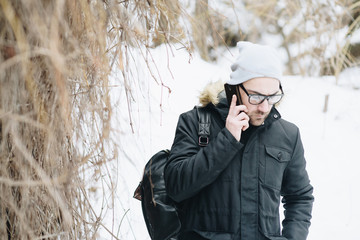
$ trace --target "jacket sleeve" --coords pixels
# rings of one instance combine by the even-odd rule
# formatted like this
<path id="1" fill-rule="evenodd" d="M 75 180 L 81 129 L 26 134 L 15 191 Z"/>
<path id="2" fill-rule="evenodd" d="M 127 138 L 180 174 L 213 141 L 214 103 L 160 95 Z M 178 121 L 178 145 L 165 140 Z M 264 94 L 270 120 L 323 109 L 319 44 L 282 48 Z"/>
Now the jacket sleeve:
<path id="1" fill-rule="evenodd" d="M 235 157 L 243 146 L 241 143 L 236 140 L 225 127 L 216 136 L 212 136 L 208 146 L 202 148 L 198 144 L 198 120 L 194 110 L 180 115 L 174 140 L 165 170 L 165 178 L 167 194 L 178 203 L 195 195 L 205 187 L 212 183 L 222 172 Z"/>
<path id="2" fill-rule="evenodd" d="M 285 170 L 282 187 L 283 202 L 285 211 L 285 217 L 283 221 L 283 226 L 282 235 L 289 240 L 305 240 L 307 237 L 310 224 L 313 201 L 314 201 L 313 192 L 313 188 L 311 185 L 306 169 L 306 162 L 304 156 L 303 146 L 301 142 L 299 130 L 297 128 L 297 138 L 291 161 Z"/>

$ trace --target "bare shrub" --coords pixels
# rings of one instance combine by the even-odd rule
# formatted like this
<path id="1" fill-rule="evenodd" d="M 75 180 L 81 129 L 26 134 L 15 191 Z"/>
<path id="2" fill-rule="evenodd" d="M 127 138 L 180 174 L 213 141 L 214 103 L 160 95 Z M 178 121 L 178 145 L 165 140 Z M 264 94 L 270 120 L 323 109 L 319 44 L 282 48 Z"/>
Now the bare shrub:
<path id="1" fill-rule="evenodd" d="M 233 15 L 215 7 L 214 2 L 206 0 L 194 1 L 120 0 L 60 0 L 56 1 L 0 0 L 0 218 L 0 239 L 92 239 L 98 237 L 100 227 L 116 239 L 120 236 L 102 222 L 107 211 L 96 212 L 90 196 L 96 186 L 96 180 L 107 177 L 107 184 L 102 185 L 103 191 L 115 198 L 112 172 L 107 168 L 110 162 L 119 160 L 118 152 L 123 150 L 110 135 L 115 129 L 111 121 L 114 113 L 110 93 L 111 88 L 110 77 L 115 69 L 122 73 L 116 83 L 126 96 L 127 102 L 122 103 L 121 111 L 131 113 L 131 101 L 135 98 L 133 87 L 138 80 L 132 70 L 137 61 L 143 62 L 153 79 L 162 88 L 167 88 L 159 75 L 149 66 L 153 61 L 149 49 L 164 43 L 168 45 L 172 55 L 172 43 L 176 42 L 190 52 L 194 49 L 202 49 L 202 57 L 209 60 L 209 51 L 221 45 L 233 45 L 240 39 L 259 41 L 266 38 L 266 33 L 282 37 L 281 43 L 288 56 L 289 73 L 299 73 L 312 72 L 311 67 L 325 68 L 327 63 L 335 73 L 344 66 L 352 66 L 356 62 L 355 49 L 350 42 L 344 45 L 334 45 L 329 58 L 325 53 L 329 42 L 336 37 L 336 33 L 348 25 L 348 36 L 354 35 L 359 25 L 359 3 L 347 1 L 306 1 L 237 1 L 228 0 L 220 1 Z M 133 49 L 138 50 L 142 57 L 134 59 Z M 307 65 L 307 58 L 311 59 L 311 66 Z"/>
<path id="2" fill-rule="evenodd" d="M 131 98 L 131 81 L 135 81 L 130 72 L 131 48 L 149 48 L 160 38 L 166 43 L 182 41 L 186 31 L 176 24 L 180 15 L 187 15 L 184 10 L 165 1 L 141 0 L 128 1 L 72 0 L 54 1 L 0 0 L 0 119 L 1 123 L 0 178 L 0 239 L 88 239 L 97 238 L 100 226 L 113 237 L 118 239 L 118 234 L 104 225 L 103 220 L 106 210 L 98 214 L 94 209 L 89 194 L 93 191 L 96 179 L 112 174 L 105 165 L 118 158 L 118 145 L 110 138 L 112 111 L 109 80 L 112 69 L 119 69 L 124 77 L 118 80 L 119 87 Z M 114 186 L 103 184 L 103 191 L 111 194 L 115 191 Z M 146 64 L 151 57 L 147 52 L 142 59 Z M 128 111 L 127 104 L 123 104 L 122 111 Z M 171 2 L 176 6 L 180 6 L 176 0 Z M 188 44 L 182 43 L 189 50 Z M 155 80 L 160 80 L 154 75 Z"/>
<path id="3" fill-rule="evenodd" d="M 296 74 L 313 76 L 330 74 L 338 76 L 341 71 L 345 68 L 359 65 L 358 48 L 355 36 L 359 27 L 359 13 L 360 5 L 359 1 L 346 0 L 338 1 L 324 0 L 320 1 L 312 0 L 288 0 L 274 1 L 251 0 L 235 1 L 231 0 L 215 1 L 196 1 L 195 15 L 202 19 L 199 31 L 194 32 L 194 42 L 204 59 L 209 60 L 208 54 L 211 50 L 222 45 L 233 45 L 239 40 L 246 40 L 274 45 L 282 49 L 286 59 L 286 74 Z M 192 28 L 196 29 L 197 25 Z"/>

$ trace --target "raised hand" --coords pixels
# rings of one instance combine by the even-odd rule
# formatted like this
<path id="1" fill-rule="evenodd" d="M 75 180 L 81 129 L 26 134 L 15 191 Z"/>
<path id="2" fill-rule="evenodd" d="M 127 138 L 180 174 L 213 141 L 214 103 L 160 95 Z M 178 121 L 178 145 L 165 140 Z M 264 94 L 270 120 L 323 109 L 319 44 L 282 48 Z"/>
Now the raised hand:
<path id="1" fill-rule="evenodd" d="M 233 95 L 228 115 L 226 120 L 226 124 L 225 126 L 236 139 L 238 141 L 240 141 L 242 131 L 246 130 L 249 126 L 249 117 L 246 113 L 249 111 L 245 105 L 236 105 L 236 101 L 237 99 L 236 95 Z"/>

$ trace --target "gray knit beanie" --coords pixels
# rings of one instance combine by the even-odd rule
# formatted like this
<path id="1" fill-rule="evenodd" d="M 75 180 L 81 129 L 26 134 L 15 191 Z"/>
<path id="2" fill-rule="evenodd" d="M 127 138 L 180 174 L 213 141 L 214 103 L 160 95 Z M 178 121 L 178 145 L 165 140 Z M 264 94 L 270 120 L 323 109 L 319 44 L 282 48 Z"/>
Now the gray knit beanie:
<path id="1" fill-rule="evenodd" d="M 256 44 L 249 42 L 243 41 L 237 42 L 237 47 L 240 53 L 235 62 L 231 66 L 232 73 L 230 75 L 230 79 L 227 83 L 231 85 L 235 85 L 240 84 L 248 80 L 259 77 L 266 77 L 278 79 L 280 82 L 282 74 L 282 64 L 279 56 L 275 49 L 269 46 L 262 45 Z"/>

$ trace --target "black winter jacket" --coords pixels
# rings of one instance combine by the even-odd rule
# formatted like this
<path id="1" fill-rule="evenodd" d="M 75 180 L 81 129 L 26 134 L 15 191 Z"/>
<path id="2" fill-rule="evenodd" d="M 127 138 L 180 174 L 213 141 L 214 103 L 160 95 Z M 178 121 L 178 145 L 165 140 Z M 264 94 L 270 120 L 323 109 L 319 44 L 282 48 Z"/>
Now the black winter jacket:
<path id="1" fill-rule="evenodd" d="M 251 240 L 262 240 L 266 239 L 277 240 L 306 240 L 310 224 L 312 205 L 314 199 L 312 194 L 313 190 L 305 166 L 304 152 L 298 128 L 293 124 L 283 120 L 274 107 L 263 125 L 256 129 L 245 146 L 236 140 L 225 127 L 225 121 L 229 106 L 223 97 L 216 106 L 210 104 L 205 107 L 211 112 L 211 128 L 210 143 L 205 147 L 200 147 L 198 143 L 198 118 L 194 109 L 179 116 L 175 137 L 165 172 L 166 187 L 169 196 L 177 202 L 182 226 L 179 239 L 215 239 L 228 240 L 232 239 Z M 279 207 L 281 195 L 285 210 L 282 232 L 280 226 Z"/>

